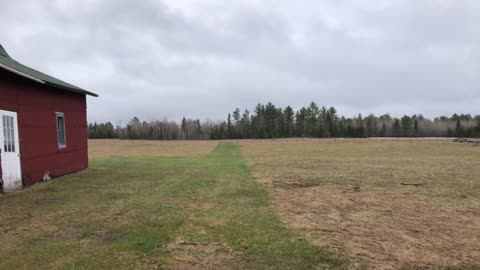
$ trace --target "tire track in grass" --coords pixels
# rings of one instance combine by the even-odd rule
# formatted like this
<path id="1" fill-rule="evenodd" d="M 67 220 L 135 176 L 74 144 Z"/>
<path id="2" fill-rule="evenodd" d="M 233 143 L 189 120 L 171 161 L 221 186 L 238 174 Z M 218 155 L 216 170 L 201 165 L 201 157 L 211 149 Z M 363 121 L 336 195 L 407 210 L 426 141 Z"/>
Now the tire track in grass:
<path id="1" fill-rule="evenodd" d="M 207 245 L 223 243 L 227 249 L 232 249 L 243 258 L 240 268 L 257 269 L 299 269 L 324 268 L 329 269 L 344 268 L 347 262 L 346 258 L 333 253 L 328 250 L 312 245 L 303 238 L 289 230 L 282 224 L 278 216 L 274 213 L 268 193 L 255 180 L 248 165 L 241 155 L 239 147 L 232 143 L 221 142 L 212 153 L 205 157 L 196 165 L 202 168 L 211 178 L 215 179 L 214 185 L 209 188 L 208 192 L 198 194 L 195 201 L 200 205 L 207 206 L 192 214 L 193 223 L 197 225 L 195 229 L 187 226 L 177 238 L 184 243 L 193 243 Z"/>

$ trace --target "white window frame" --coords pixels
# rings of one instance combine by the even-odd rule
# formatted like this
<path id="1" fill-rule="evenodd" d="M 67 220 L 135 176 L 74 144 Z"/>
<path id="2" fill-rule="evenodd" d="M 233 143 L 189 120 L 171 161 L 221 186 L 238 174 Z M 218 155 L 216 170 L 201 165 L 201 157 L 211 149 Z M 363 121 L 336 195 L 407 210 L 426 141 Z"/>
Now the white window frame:
<path id="1" fill-rule="evenodd" d="M 64 149 L 67 147 L 66 134 L 66 123 L 65 116 L 63 112 L 56 112 L 55 123 L 56 121 L 56 128 L 57 140 L 58 148 L 60 149 Z M 63 119 L 63 140 L 64 144 L 61 143 L 60 136 L 60 132 L 58 122 L 60 117 L 61 118 Z"/>
<path id="2" fill-rule="evenodd" d="M 18 131 L 16 125 L 15 120 L 16 120 L 15 116 L 5 114 L 1 116 L 3 125 L 2 130 L 2 134 L 0 134 L 3 138 L 1 149 L 3 153 L 16 153 L 18 148 L 18 146 L 15 139 Z"/>

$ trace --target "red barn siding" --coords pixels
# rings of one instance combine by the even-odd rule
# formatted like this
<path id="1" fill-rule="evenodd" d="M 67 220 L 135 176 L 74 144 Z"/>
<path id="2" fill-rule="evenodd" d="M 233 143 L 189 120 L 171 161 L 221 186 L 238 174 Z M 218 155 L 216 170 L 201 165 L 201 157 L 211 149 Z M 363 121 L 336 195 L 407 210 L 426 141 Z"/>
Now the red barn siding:
<path id="1" fill-rule="evenodd" d="M 88 148 L 86 106 L 86 96 L 82 94 L 71 93 L 34 82 L 0 69 L 0 109 L 17 112 L 20 142 L 22 173 L 25 185 L 29 185 L 42 180 L 45 173 L 49 172 L 54 176 L 60 176 L 88 168 Z M 56 112 L 63 112 L 65 116 L 66 134 L 67 149 L 58 149 L 56 129 Z"/>

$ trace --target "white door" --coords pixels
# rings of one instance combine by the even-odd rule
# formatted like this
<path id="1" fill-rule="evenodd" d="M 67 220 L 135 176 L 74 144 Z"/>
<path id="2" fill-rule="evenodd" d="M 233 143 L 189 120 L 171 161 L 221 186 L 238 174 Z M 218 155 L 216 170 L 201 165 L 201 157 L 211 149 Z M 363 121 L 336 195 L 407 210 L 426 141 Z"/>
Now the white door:
<path id="1" fill-rule="evenodd" d="M 17 113 L 13 112 L 0 110 L 0 129 L 1 164 L 3 185 L 3 192 L 10 192 L 22 188 L 22 181 L 21 168 L 19 144 L 18 130 Z"/>

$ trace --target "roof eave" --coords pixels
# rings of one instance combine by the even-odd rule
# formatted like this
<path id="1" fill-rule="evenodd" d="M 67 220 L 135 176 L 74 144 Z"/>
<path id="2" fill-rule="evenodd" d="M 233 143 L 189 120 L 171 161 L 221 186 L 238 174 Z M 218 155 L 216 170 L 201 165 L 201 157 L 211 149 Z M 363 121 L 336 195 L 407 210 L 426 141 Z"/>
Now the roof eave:
<path id="1" fill-rule="evenodd" d="M 99 95 L 80 88 L 71 88 L 60 85 L 58 85 L 53 83 L 45 82 L 45 84 L 50 86 L 64 90 L 81 94 L 90 95 L 88 96 L 98 97 Z"/>
<path id="2" fill-rule="evenodd" d="M 66 87 L 60 85 L 48 82 L 46 82 L 24 73 L 10 67 L 1 63 L 0 64 L 0 68 L 2 68 L 6 70 L 21 76 L 30 80 L 32 80 L 38 83 L 39 83 L 51 86 L 57 88 L 81 94 L 89 95 L 94 97 L 98 97 L 98 95 L 92 92 L 90 92 L 86 90 L 78 88 L 79 89 Z"/>
<path id="3" fill-rule="evenodd" d="M 9 67 L 8 66 L 1 63 L 0 62 L 0 67 L 6 70 L 21 76 L 26 78 L 37 82 L 43 84 L 45 84 L 45 82 L 41 80 L 29 75 L 22 72 L 21 72 Z"/>

